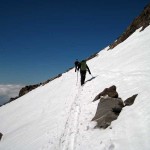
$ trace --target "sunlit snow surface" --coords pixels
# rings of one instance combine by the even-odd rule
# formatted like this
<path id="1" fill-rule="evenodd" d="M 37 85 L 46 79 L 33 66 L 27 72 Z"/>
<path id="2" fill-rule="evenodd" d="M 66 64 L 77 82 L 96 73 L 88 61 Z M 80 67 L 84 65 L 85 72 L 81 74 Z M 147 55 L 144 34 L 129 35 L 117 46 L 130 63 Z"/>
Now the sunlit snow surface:
<path id="1" fill-rule="evenodd" d="M 101 51 L 97 57 L 87 62 L 93 76 L 97 78 L 87 82 L 82 88 L 80 85 L 80 74 L 75 73 L 74 69 L 64 74 L 59 78 L 49 83 L 34 90 L 15 101 L 7 105 L 0 108 L 0 132 L 5 134 L 0 142 L 0 150 L 150 150 L 150 72 L 150 26 L 141 32 L 137 31 L 125 41 L 112 50 L 107 51 L 107 48 Z M 116 85 L 120 97 L 124 100 L 133 95 L 138 94 L 134 104 L 123 109 L 118 119 L 112 122 L 111 126 L 106 129 L 94 129 L 96 122 L 91 122 L 91 120 L 95 114 L 98 102 L 92 102 L 95 96 L 105 88 L 109 87 L 112 85 Z M 86 80 L 88 80 L 92 77 L 87 72 L 87 76 Z"/>

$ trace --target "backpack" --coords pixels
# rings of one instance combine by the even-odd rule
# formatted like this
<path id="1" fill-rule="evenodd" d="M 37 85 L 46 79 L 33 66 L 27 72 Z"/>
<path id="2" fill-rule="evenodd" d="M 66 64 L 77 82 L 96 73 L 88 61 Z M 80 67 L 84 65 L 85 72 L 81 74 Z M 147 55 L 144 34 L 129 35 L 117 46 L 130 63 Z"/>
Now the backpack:
<path id="1" fill-rule="evenodd" d="M 82 61 L 81 64 L 81 66 L 80 70 L 86 70 L 87 66 L 86 68 L 86 61 Z"/>

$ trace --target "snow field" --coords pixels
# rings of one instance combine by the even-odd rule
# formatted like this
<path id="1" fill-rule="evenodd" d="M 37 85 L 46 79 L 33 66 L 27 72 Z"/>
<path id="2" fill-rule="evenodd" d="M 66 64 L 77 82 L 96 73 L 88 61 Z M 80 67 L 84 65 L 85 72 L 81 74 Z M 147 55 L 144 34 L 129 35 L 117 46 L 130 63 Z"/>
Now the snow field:
<path id="1" fill-rule="evenodd" d="M 80 78 L 77 84 L 77 75 L 73 69 L 66 73 L 65 73 L 59 78 L 49 83 L 34 90 L 15 101 L 7 105 L 0 108 L 0 130 L 4 135 L 0 143 L 0 149 L 5 150 L 84 150 L 142 150 L 149 150 L 150 148 L 149 144 L 150 138 L 150 104 L 149 100 L 150 86 L 150 25 L 142 32 L 137 31 L 125 41 L 112 50 L 107 51 L 108 47 L 99 52 L 98 56 L 88 61 L 87 63 L 92 73 L 95 78 L 90 81 L 91 77 L 87 72 L 86 83 L 82 88 L 80 85 Z M 124 100 L 133 95 L 138 94 L 134 104 L 123 109 L 118 118 L 118 119 L 112 122 L 111 126 L 104 130 L 95 128 L 97 122 L 91 122 L 91 121 L 95 114 L 98 102 L 92 102 L 96 95 L 111 85 L 116 85 L 120 97 Z"/>

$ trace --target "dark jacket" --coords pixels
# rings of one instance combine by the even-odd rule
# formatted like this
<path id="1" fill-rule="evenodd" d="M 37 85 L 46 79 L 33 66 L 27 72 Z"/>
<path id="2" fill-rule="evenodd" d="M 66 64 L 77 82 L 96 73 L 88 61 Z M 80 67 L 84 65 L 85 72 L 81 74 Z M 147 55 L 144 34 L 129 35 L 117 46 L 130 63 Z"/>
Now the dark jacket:
<path id="1" fill-rule="evenodd" d="M 88 71 L 90 75 L 91 73 L 91 72 L 87 64 L 86 63 L 86 67 L 83 71 L 81 68 L 81 66 L 82 62 L 81 61 L 78 65 L 78 69 L 77 67 L 78 71 L 80 68 L 80 72 L 85 71 L 89 70 Z"/>

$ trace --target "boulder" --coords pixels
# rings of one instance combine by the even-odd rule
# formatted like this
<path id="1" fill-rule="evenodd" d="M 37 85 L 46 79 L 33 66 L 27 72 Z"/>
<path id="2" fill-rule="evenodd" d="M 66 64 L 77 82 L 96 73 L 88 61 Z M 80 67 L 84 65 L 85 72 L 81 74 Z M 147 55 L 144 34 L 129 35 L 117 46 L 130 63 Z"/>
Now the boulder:
<path id="1" fill-rule="evenodd" d="M 100 93 L 95 97 L 93 101 L 95 101 L 101 98 L 101 96 L 105 96 L 108 95 L 110 97 L 114 98 L 118 98 L 118 94 L 116 90 L 116 86 L 114 85 L 108 88 L 106 88 Z"/>
<path id="2" fill-rule="evenodd" d="M 104 128 L 104 129 L 108 127 L 114 119 L 115 120 L 116 120 L 122 110 L 123 107 L 125 106 L 129 106 L 133 104 L 138 94 L 136 94 L 130 97 L 124 101 L 124 104 L 122 99 L 118 97 L 118 94 L 116 90 L 116 86 L 114 84 L 112 87 L 106 88 L 100 93 L 95 97 L 93 101 L 95 101 L 99 99 L 101 101 L 99 101 L 96 113 L 92 121 L 96 121 L 97 122 L 97 126 L 96 127 Z"/>
<path id="3" fill-rule="evenodd" d="M 101 128 L 105 128 L 104 129 L 108 127 L 114 119 L 115 120 L 116 120 L 119 114 L 124 106 L 123 102 L 121 98 L 116 98 L 108 97 L 106 98 L 101 98 L 99 103 L 97 109 L 96 113 L 93 119 L 92 120 L 92 121 L 96 121 L 97 122 L 97 126 Z"/>

